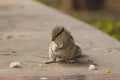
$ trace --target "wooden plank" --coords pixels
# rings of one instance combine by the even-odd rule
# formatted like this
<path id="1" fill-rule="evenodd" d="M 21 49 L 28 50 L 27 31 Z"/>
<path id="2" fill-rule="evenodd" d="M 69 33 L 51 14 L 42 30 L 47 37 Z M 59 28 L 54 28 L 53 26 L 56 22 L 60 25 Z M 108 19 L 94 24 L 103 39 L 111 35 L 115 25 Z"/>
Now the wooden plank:
<path id="1" fill-rule="evenodd" d="M 120 73 L 120 42 L 101 32 L 97 30 L 91 26 L 79 20 L 77 20 L 70 16 L 66 14 L 60 12 L 42 4 L 34 1 L 32 0 L 12 0 L 8 2 L 9 3 L 3 1 L 9 1 L 7 0 L 2 0 L 0 4 L 4 3 L 4 4 L 0 6 L 0 76 L 29 76 L 33 75 L 31 76 L 41 75 L 39 76 L 46 75 L 59 75 L 61 74 L 66 75 L 70 75 L 71 79 L 75 77 L 80 77 L 78 76 L 73 76 L 71 75 L 73 74 L 77 75 L 88 74 L 105 74 L 105 69 L 110 69 L 112 74 L 119 73 Z M 81 46 L 82 54 L 86 56 L 82 58 L 80 58 L 79 63 L 61 63 L 43 64 L 44 61 L 48 61 L 49 60 L 48 49 L 50 41 L 51 35 L 51 33 L 52 29 L 57 25 L 62 25 L 67 29 L 70 31 L 73 36 L 76 43 L 80 46 Z M 19 61 L 21 65 L 21 67 L 17 68 L 9 68 L 9 64 L 15 61 Z M 97 64 L 97 71 L 94 70 L 90 71 L 88 69 L 90 64 L 93 64 L 89 61 L 92 61 Z M 68 77 L 67 76 L 61 76 L 57 78 L 67 78 Z M 26 79 L 22 77 L 17 77 L 15 79 L 19 78 Z M 0 78 L 2 79 L 3 78 L 7 79 L 8 78 L 2 77 Z M 86 78 L 88 76 L 82 76 Z M 32 79 L 32 77 L 29 78 Z"/>
<path id="2" fill-rule="evenodd" d="M 93 75 L 66 75 L 52 76 L 25 76 L 11 77 L 0 77 L 0 80 L 120 80 L 120 74 L 101 74 L 95 75 L 91 74 Z"/>

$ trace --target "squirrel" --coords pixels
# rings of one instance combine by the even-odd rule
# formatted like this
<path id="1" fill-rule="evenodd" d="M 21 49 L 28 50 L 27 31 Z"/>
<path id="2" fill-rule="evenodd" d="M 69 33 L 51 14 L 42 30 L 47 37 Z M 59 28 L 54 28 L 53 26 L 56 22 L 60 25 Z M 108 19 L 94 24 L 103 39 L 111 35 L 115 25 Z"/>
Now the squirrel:
<path id="1" fill-rule="evenodd" d="M 49 48 L 49 55 L 50 61 L 45 62 L 45 64 L 53 63 L 57 61 L 74 62 L 76 59 L 76 58 L 80 56 L 81 54 L 81 48 L 77 45 L 75 43 L 73 38 L 71 34 L 68 30 L 61 26 L 56 26 L 53 30 L 52 32 L 51 41 Z"/>

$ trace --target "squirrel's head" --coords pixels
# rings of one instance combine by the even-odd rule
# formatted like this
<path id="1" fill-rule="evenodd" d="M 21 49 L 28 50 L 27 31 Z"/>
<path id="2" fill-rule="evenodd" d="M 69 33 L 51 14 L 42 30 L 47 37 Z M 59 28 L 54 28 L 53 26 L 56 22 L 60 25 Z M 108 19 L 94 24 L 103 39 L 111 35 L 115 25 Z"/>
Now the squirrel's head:
<path id="1" fill-rule="evenodd" d="M 54 41 L 56 37 L 57 37 L 64 31 L 64 27 L 60 26 L 57 26 L 53 29 L 52 34 L 52 41 Z"/>

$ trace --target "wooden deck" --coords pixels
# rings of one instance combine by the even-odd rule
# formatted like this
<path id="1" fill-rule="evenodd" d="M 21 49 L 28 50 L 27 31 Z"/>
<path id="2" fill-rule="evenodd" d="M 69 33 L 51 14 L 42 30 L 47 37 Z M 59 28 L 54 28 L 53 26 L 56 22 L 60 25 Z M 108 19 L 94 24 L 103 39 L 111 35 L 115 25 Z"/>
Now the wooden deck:
<path id="1" fill-rule="evenodd" d="M 120 80 L 120 76 L 115 74 L 113 75 L 112 73 L 112 75 L 110 74 L 106 75 L 103 74 L 101 75 L 102 74 L 98 75 L 93 74 L 95 75 L 91 74 L 93 75 L 60 75 L 56 76 L 58 75 L 54 76 L 24 76 L 10 77 L 0 77 L 0 80 L 105 80 L 103 79 L 108 80 Z"/>
<path id="2" fill-rule="evenodd" d="M 117 76 L 116 80 L 119 78 L 120 79 L 119 75 L 120 73 L 120 42 L 101 32 L 95 29 L 91 26 L 81 21 L 75 19 L 67 15 L 49 7 L 32 0 L 11 0 L 11 2 L 8 0 L 4 1 L 6 0 L 1 0 L 0 13 L 0 77 L 1 75 L 0 80 L 36 80 L 34 79 L 39 80 L 39 77 L 43 76 L 50 76 L 50 80 L 52 80 L 52 78 L 55 78 L 55 80 L 57 80 L 56 77 L 54 76 L 58 75 L 57 77 L 64 80 L 65 80 L 62 75 L 69 75 L 68 80 L 75 80 L 71 78 L 77 77 L 84 78 L 87 80 L 85 75 L 88 75 L 89 78 L 92 75 L 99 76 L 99 74 L 105 74 L 102 78 L 107 78 L 107 80 L 108 80 L 109 76 Z M 62 25 L 70 31 L 74 38 L 76 43 L 82 48 L 82 53 L 85 57 L 80 58 L 80 62 L 78 63 L 61 63 L 43 64 L 43 62 L 49 60 L 48 53 L 48 48 L 50 41 L 50 34 L 52 30 L 56 25 Z M 17 68 L 9 68 L 9 64 L 15 61 L 19 61 L 21 65 L 21 67 Z M 89 71 L 88 68 L 91 63 L 90 60 L 97 64 L 97 70 L 95 70 Z M 110 68 L 111 72 L 110 75 L 106 75 L 105 70 Z M 17 76 L 22 76 L 20 77 L 15 77 Z M 25 76 L 30 76 L 28 77 L 23 77 Z M 37 77 L 32 77 L 32 76 L 36 76 Z M 11 78 L 8 76 L 12 76 Z M 6 76 L 8 77 L 3 77 Z"/>

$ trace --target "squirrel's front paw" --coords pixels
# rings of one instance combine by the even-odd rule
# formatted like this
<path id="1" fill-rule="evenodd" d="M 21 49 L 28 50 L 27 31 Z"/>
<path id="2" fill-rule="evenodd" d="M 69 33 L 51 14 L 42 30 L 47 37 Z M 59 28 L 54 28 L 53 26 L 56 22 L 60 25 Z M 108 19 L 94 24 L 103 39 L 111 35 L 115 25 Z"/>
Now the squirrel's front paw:
<path id="1" fill-rule="evenodd" d="M 53 52 L 57 51 L 58 46 L 56 42 L 52 41 L 51 44 L 52 51 L 55 51 Z"/>

